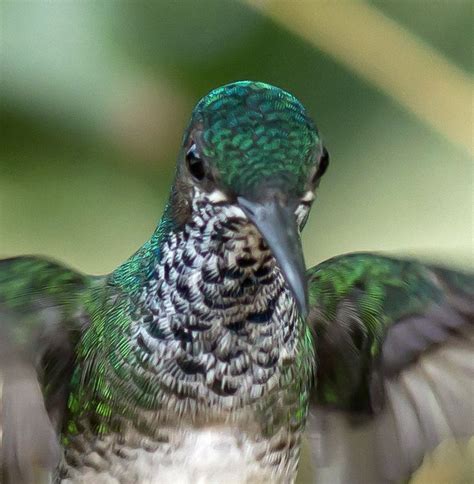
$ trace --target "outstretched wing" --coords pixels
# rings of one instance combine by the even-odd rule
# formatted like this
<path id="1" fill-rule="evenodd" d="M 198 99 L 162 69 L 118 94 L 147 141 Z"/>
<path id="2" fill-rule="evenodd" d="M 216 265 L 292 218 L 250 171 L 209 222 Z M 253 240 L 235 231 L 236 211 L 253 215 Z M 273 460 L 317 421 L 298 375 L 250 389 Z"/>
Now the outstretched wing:
<path id="1" fill-rule="evenodd" d="M 74 358 L 75 345 L 88 322 L 81 300 L 89 282 L 88 278 L 53 262 L 33 257 L 20 257 L 0 261 L 0 452 L 0 481 L 7 483 L 37 482 L 41 472 L 47 473 L 58 461 L 59 449 L 56 437 L 67 402 L 68 386 Z"/>
<path id="2" fill-rule="evenodd" d="M 345 255 L 327 261 L 309 271 L 310 309 L 309 323 L 313 329 L 318 362 L 317 379 L 308 426 L 308 435 L 316 468 L 317 482 L 372 483 L 399 481 L 409 477 L 421 464 L 425 454 L 447 438 L 459 439 L 474 436 L 474 276 L 405 260 L 400 260 L 362 253 Z"/>

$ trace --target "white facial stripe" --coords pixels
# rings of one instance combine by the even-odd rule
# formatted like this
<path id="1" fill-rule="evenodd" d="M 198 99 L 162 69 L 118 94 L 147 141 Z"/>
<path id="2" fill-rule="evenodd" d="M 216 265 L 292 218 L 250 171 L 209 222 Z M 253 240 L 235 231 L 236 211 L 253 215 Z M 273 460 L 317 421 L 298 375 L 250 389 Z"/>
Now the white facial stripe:
<path id="1" fill-rule="evenodd" d="M 314 200 L 315 196 L 315 194 L 311 191 L 307 191 L 303 196 L 301 199 L 302 202 L 310 202 Z"/>
<path id="2" fill-rule="evenodd" d="M 230 217 L 240 218 L 246 220 L 247 220 L 247 217 L 243 210 L 240 207 L 236 205 L 230 205 L 226 210 L 226 215 Z"/>
<path id="3" fill-rule="evenodd" d="M 212 203 L 216 203 L 228 201 L 228 199 L 224 192 L 220 191 L 222 190 L 214 189 L 208 196 L 208 200 Z"/>
<path id="4" fill-rule="evenodd" d="M 196 187 L 194 187 L 195 193 L 195 200 L 205 201 L 212 204 L 217 204 L 223 202 L 228 202 L 220 207 L 220 212 L 224 219 L 230 217 L 242 219 L 247 221 L 248 219 L 245 213 L 238 205 L 231 203 L 225 193 L 220 190 L 216 189 L 209 193 L 204 192 L 200 190 Z"/>

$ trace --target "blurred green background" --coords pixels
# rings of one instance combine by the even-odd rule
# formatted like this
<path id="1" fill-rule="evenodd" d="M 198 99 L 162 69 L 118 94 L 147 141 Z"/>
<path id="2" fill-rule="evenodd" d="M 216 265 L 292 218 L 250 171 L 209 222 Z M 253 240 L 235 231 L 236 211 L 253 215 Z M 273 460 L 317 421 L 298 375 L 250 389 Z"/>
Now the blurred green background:
<path id="1" fill-rule="evenodd" d="M 212 88 L 239 79 L 263 80 L 291 91 L 306 105 L 321 131 L 331 155 L 332 163 L 323 182 L 304 236 L 307 263 L 312 264 L 336 254 L 357 250 L 376 250 L 446 261 L 461 266 L 472 265 L 473 191 L 472 148 L 457 135 L 456 121 L 472 132 L 472 102 L 451 103 L 451 90 L 456 96 L 458 83 L 448 80 L 433 93 L 431 83 L 447 76 L 433 64 L 429 73 L 421 62 L 408 62 L 410 48 L 399 50 L 390 35 L 384 35 L 384 18 L 402 40 L 408 38 L 432 59 L 433 52 L 464 79 L 472 78 L 472 3 L 468 1 L 408 1 L 364 3 L 364 12 L 374 16 L 381 30 L 378 40 L 365 39 L 397 73 L 379 85 L 375 79 L 386 70 L 369 56 L 366 66 L 350 53 L 365 52 L 362 37 L 374 31 L 339 2 L 286 2 L 288 17 L 278 22 L 265 10 L 272 2 L 260 2 L 257 9 L 246 3 L 218 0 L 135 2 L 24 2 L 1 1 L 1 72 L 0 256 L 28 253 L 44 253 L 93 274 L 110 271 L 139 247 L 153 230 L 167 197 L 182 133 L 194 103 Z M 315 42 L 284 23 L 301 7 L 311 14 L 309 31 Z M 404 90 L 413 83 L 421 87 L 418 110 L 403 100 Z M 349 63 L 331 54 L 333 46 L 345 53 Z M 419 113 L 434 108 L 431 124 Z M 444 113 L 441 102 L 453 107 L 449 116 Z M 390 82 L 399 83 L 398 93 L 390 91 Z M 347 29 L 354 41 L 343 40 Z"/>

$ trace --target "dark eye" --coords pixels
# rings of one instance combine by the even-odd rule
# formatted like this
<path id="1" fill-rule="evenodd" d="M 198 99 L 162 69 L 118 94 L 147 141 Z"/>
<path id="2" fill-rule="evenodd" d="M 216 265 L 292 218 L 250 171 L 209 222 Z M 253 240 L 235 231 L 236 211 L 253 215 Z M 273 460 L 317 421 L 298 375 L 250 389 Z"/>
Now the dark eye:
<path id="1" fill-rule="evenodd" d="M 189 171 L 194 178 L 199 181 L 203 180 L 205 176 L 205 169 L 203 160 L 200 158 L 195 144 L 193 144 L 189 149 L 186 154 L 186 161 Z"/>
<path id="2" fill-rule="evenodd" d="M 328 167 L 330 159 L 329 154 L 326 148 L 324 146 L 323 149 L 319 162 L 318 168 L 314 176 L 313 177 L 313 183 L 315 183 L 318 179 L 322 177 L 326 171 Z"/>

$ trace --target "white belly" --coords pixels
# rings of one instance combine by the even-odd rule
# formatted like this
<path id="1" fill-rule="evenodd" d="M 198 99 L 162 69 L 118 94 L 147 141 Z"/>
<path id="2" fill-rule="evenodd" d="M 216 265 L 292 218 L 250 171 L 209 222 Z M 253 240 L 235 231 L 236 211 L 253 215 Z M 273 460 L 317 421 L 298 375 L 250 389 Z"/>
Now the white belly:
<path id="1" fill-rule="evenodd" d="M 255 461 L 254 447 L 245 441 L 239 442 L 239 438 L 234 433 L 224 430 L 203 429 L 187 431 L 180 447 L 171 451 L 169 456 L 160 453 L 151 454 L 142 450 L 136 462 L 138 472 L 142 482 L 153 484 L 163 483 L 184 484 L 213 484 L 268 483 L 271 476 Z"/>
<path id="2" fill-rule="evenodd" d="M 74 471 L 71 479 L 65 479 L 62 483 L 75 484 L 83 483 L 112 484 L 126 483 L 147 484 L 252 484 L 275 482 L 290 482 L 286 479 L 279 480 L 272 470 L 257 460 L 257 456 L 264 448 L 264 443 L 259 444 L 252 441 L 245 435 L 234 429 L 219 427 L 215 428 L 189 429 L 181 431 L 177 439 L 172 438 L 169 444 L 165 444 L 157 450 L 152 452 L 143 449 L 121 448 L 127 459 L 111 453 L 106 457 L 111 465 L 106 472 L 99 472 L 91 468 L 83 467 Z"/>

